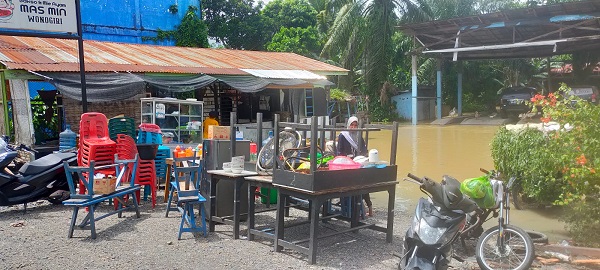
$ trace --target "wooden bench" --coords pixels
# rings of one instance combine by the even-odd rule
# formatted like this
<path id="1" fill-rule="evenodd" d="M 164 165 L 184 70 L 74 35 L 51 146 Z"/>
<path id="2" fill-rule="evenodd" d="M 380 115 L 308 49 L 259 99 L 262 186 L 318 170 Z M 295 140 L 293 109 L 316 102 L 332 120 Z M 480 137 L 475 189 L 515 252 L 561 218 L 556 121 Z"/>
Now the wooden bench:
<path id="1" fill-rule="evenodd" d="M 91 229 L 91 239 L 96 239 L 95 222 L 109 216 L 116 214 L 121 217 L 123 211 L 134 208 L 138 219 L 140 215 L 135 192 L 140 190 L 141 186 L 135 184 L 135 177 L 138 163 L 137 153 L 135 158 L 130 160 L 119 160 L 115 154 L 115 164 L 100 166 L 96 167 L 92 160 L 89 167 L 70 166 L 67 162 L 64 162 L 65 171 L 67 178 L 70 191 L 70 199 L 63 201 L 64 205 L 73 207 L 73 212 L 68 234 L 68 238 L 72 238 L 74 230 L 76 226 L 78 213 L 80 208 L 87 209 L 88 213 L 77 227 L 80 229 Z M 94 176 L 96 171 L 110 169 L 115 168 L 116 178 L 116 184 L 115 191 L 107 194 L 94 194 Z M 104 201 L 110 201 L 114 199 L 116 206 L 107 213 L 97 217 L 95 215 L 96 208 Z M 82 182 L 87 190 L 87 194 L 78 194 L 76 188 L 78 185 L 78 181 Z M 132 206 L 126 206 L 125 200 L 130 194 L 132 198 Z M 72 177 L 76 175 L 79 177 Z"/>

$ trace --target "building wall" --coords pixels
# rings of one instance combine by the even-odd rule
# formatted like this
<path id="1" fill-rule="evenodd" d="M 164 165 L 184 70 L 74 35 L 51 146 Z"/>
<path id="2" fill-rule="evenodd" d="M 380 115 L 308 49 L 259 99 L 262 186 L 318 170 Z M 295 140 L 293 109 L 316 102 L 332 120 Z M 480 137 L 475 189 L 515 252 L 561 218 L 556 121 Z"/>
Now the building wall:
<path id="1" fill-rule="evenodd" d="M 404 93 L 394 96 L 390 99 L 396 104 L 396 111 L 399 116 L 404 119 L 408 120 L 412 120 L 412 92 Z M 435 99 L 420 99 L 417 101 L 418 121 L 435 119 Z"/>
<path id="2" fill-rule="evenodd" d="M 194 6 L 198 8 L 198 14 L 200 14 L 200 0 L 81 0 L 81 10 L 83 33 L 84 39 L 118 42 L 144 44 L 174 45 L 174 41 L 165 41 L 156 43 L 152 41 L 143 41 L 142 36 L 156 37 L 157 29 L 166 30 L 174 30 L 177 25 L 179 25 L 189 6 Z M 178 11 L 175 15 L 169 11 L 169 8 L 177 3 Z"/>
<path id="3" fill-rule="evenodd" d="M 129 99 L 120 101 L 119 101 L 88 103 L 88 112 L 99 112 L 105 114 L 108 119 L 109 119 L 122 114 L 128 117 L 135 119 L 137 128 L 141 122 L 140 120 L 141 114 L 140 98 L 147 97 L 147 94 L 140 94 Z M 77 133 L 79 132 L 79 123 L 82 112 L 82 102 L 76 100 L 63 97 L 63 101 L 65 113 L 65 122 L 70 125 L 72 130 Z"/>

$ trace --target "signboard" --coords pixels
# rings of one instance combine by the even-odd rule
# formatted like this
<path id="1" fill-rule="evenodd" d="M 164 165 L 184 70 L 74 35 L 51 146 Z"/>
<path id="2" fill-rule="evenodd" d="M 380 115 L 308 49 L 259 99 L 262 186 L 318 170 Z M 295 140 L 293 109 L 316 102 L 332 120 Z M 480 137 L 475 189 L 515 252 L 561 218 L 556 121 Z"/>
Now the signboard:
<path id="1" fill-rule="evenodd" d="M 165 108 L 165 104 L 159 103 L 158 102 L 155 106 L 155 114 L 157 119 L 164 119 L 165 117 L 165 112 L 166 112 Z"/>
<path id="2" fill-rule="evenodd" d="M 0 0 L 0 28 L 20 30 L 31 30 L 47 32 L 58 32 L 77 33 L 77 27 L 76 0 Z"/>

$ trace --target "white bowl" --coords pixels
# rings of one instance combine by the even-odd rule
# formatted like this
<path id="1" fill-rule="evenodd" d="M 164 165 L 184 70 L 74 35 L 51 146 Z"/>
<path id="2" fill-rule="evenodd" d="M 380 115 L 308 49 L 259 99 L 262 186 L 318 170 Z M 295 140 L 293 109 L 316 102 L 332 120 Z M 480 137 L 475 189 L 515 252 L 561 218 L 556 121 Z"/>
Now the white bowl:
<path id="1" fill-rule="evenodd" d="M 242 172 L 244 170 L 240 168 L 232 168 L 231 171 L 233 173 L 238 174 Z"/>
<path id="2" fill-rule="evenodd" d="M 227 172 L 231 172 L 231 164 L 230 162 L 226 162 L 224 163 L 223 164 L 223 170 Z"/>

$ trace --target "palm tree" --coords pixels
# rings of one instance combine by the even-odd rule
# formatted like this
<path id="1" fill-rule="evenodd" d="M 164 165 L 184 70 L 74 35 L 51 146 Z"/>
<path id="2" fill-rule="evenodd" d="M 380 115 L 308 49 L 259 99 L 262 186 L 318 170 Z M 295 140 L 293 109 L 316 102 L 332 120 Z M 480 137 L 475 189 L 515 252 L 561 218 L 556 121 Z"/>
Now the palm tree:
<path id="1" fill-rule="evenodd" d="M 330 59 L 351 72 L 349 76 L 339 78 L 338 86 L 343 89 L 350 89 L 356 92 L 360 87 L 362 93 L 372 97 L 370 101 L 375 102 L 384 83 L 394 76 L 390 76 L 391 61 L 399 52 L 394 52 L 394 48 L 398 48 L 392 40 L 395 26 L 401 23 L 413 23 L 450 18 L 454 17 L 487 13 L 519 5 L 519 1 L 513 0 L 310 0 L 317 11 L 336 12 L 332 22 L 328 27 L 328 35 L 321 56 Z M 430 69 L 436 65 L 430 60 L 423 60 L 424 69 Z"/>
<path id="2" fill-rule="evenodd" d="M 365 84 L 365 95 L 377 95 L 389 75 L 389 65 L 391 61 L 393 52 L 392 36 L 398 23 L 400 14 L 410 14 L 411 19 L 420 20 L 432 17 L 428 13 L 427 3 L 423 0 L 349 0 L 345 1 L 337 0 L 335 7 L 330 9 L 336 11 L 335 17 L 332 24 L 329 28 L 328 37 L 321 55 L 335 61 L 345 68 L 351 70 L 350 75 L 340 79 L 339 84 L 340 88 L 356 90 L 355 80 L 360 74 Z"/>

